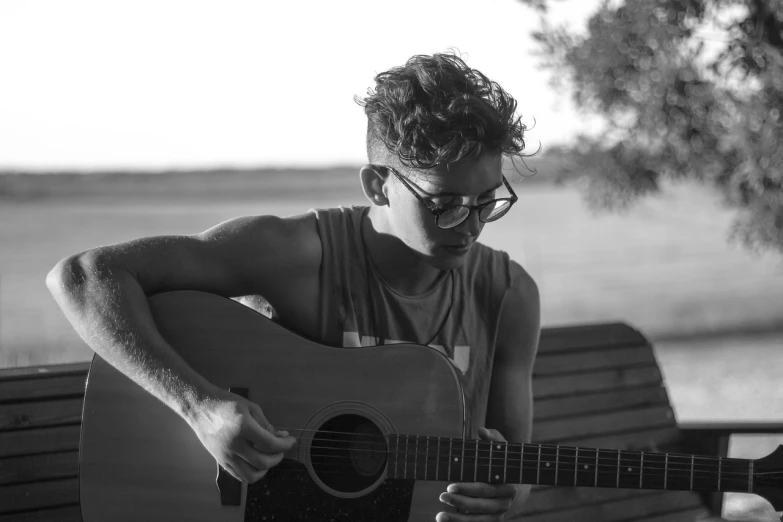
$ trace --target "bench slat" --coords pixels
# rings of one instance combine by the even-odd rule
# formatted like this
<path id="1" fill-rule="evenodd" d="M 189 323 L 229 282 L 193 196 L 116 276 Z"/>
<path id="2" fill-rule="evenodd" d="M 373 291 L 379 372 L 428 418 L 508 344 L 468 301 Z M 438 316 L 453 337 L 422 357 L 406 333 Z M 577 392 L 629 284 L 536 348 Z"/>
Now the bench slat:
<path id="1" fill-rule="evenodd" d="M 65 452 L 44 454 L 32 456 L 9 457 L 0 460 L 0 486 L 14 483 L 29 482 L 59 478 L 78 477 L 78 450 Z"/>
<path id="2" fill-rule="evenodd" d="M 568 377 L 560 376 L 553 376 L 539 377 L 533 380 L 533 387 L 534 401 L 552 397 L 560 397 L 601 391 L 616 390 L 623 388 L 656 385 L 661 382 L 661 376 L 657 366 L 652 365 L 647 367 L 610 370 L 569 375 Z"/>
<path id="3" fill-rule="evenodd" d="M 67 424 L 81 424 L 81 418 L 82 408 L 84 401 L 82 397 L 63 400 L 53 400 L 30 403 L 0 404 L 0 431 L 7 431 L 16 429 L 53 426 Z"/>
<path id="4" fill-rule="evenodd" d="M 656 365 L 657 363 L 650 347 L 643 345 L 626 347 L 616 347 L 586 350 L 574 353 L 566 352 L 543 353 L 537 356 L 534 366 L 534 377 L 573 372 L 608 369 L 622 367 L 643 366 Z"/>
<path id="5" fill-rule="evenodd" d="M 674 426 L 674 417 L 670 407 L 666 405 L 624 410 L 596 415 L 576 416 L 540 422 L 533 424 L 532 441 L 549 440 L 565 434 L 573 438 L 580 438 L 592 436 L 597 436 L 622 430 L 627 431 L 650 428 L 657 428 L 668 424 Z"/>
<path id="6" fill-rule="evenodd" d="M 703 505 L 701 497 L 696 493 L 688 491 L 681 491 L 675 492 L 670 491 L 621 499 L 600 504 L 574 507 L 570 506 L 566 509 L 528 515 L 524 517 L 525 522 L 555 522 L 583 520 L 607 522 L 624 522 L 646 516 L 696 509 Z"/>
<path id="7" fill-rule="evenodd" d="M 638 331 L 624 323 L 607 323 L 601 324 L 584 325 L 563 327 L 550 327 L 542 329 L 539 346 L 539 353 L 547 353 L 567 351 L 576 351 L 595 348 L 602 348 L 612 346 L 628 346 L 649 345 L 647 339 Z"/>
<path id="8" fill-rule="evenodd" d="M 31 511 L 6 515 L 0 515 L 0 522 L 83 522 L 79 505 L 67 506 L 41 510 Z"/>
<path id="9" fill-rule="evenodd" d="M 542 486 L 544 487 L 533 487 L 530 496 L 525 504 L 525 514 L 532 514 L 551 511 L 553 506 L 578 506 L 599 504 L 617 500 L 648 495 L 654 495 L 660 493 L 655 491 L 618 488 L 557 487 Z"/>
<path id="10" fill-rule="evenodd" d="M 52 428 L 44 428 L 6 432 L 0 432 L 0 457 L 28 455 L 61 451 L 78 450 L 81 425 L 63 426 Z"/>
<path id="11" fill-rule="evenodd" d="M 581 414 L 590 414 L 621 409 L 638 408 L 656 405 L 669 405 L 668 395 L 663 387 L 657 384 L 641 388 L 631 388 L 621 393 L 614 391 L 581 394 L 576 396 L 558 397 L 538 400 L 534 406 L 534 424 L 552 418 L 562 417 Z"/>
<path id="12" fill-rule="evenodd" d="M 10 368 L 0 368 L 0 380 L 5 380 L 22 379 L 26 380 L 40 378 L 46 378 L 54 376 L 73 375 L 82 374 L 85 378 L 91 362 L 81 362 L 79 363 L 73 363 L 46 365 L 31 366 Z"/>
<path id="13" fill-rule="evenodd" d="M 692 508 L 685 511 L 680 511 L 660 514 L 648 517 L 634 519 L 634 522 L 692 522 L 702 520 L 709 516 L 709 512 L 706 507 L 700 507 Z M 706 520 L 721 520 L 723 519 L 710 518 Z"/>
<path id="14" fill-rule="evenodd" d="M 6 381 L 0 380 L 0 403 L 11 403 L 50 398 L 83 397 L 86 382 L 84 374 L 67 374 L 60 376 L 37 378 L 28 380 L 18 379 Z"/>
<path id="15" fill-rule="evenodd" d="M 77 477 L 68 479 L 56 480 L 25 484 L 13 485 L 0 488 L 0 514 L 5 514 L 20 511 L 39 509 L 47 507 L 57 507 L 72 504 L 79 504 L 79 489 Z"/>

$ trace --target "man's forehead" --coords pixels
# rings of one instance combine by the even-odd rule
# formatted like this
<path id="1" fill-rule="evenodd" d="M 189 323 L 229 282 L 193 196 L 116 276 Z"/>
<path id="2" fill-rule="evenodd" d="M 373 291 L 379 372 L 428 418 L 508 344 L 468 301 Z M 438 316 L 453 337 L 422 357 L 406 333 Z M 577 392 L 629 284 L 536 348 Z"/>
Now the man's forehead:
<path id="1" fill-rule="evenodd" d="M 474 194 L 481 194 L 492 191 L 502 185 L 502 163 L 499 156 L 495 157 L 483 157 L 477 160 L 466 161 L 439 166 L 433 169 L 423 170 L 406 169 L 411 179 L 423 188 L 434 193 L 447 193 L 467 195 Z"/>

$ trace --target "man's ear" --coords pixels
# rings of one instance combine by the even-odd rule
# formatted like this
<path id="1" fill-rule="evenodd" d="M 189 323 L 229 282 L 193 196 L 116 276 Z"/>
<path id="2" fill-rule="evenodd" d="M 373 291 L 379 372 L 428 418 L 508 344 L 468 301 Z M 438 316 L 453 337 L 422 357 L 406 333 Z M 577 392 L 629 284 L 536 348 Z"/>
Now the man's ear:
<path id="1" fill-rule="evenodd" d="M 388 170 L 380 166 L 371 164 L 365 164 L 360 171 L 360 178 L 363 190 L 365 195 L 372 205 L 387 206 L 389 202 L 386 191 L 389 190 L 385 187 L 388 176 Z"/>

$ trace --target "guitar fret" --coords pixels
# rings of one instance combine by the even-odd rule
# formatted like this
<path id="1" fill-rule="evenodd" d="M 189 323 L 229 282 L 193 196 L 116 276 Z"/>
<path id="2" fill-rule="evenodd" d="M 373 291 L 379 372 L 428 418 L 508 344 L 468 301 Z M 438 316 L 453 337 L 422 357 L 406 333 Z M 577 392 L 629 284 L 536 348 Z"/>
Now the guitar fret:
<path id="1" fill-rule="evenodd" d="M 721 491 L 722 470 L 722 457 L 718 457 L 719 461 L 718 466 L 718 472 L 717 487 L 717 491 Z"/>
<path id="2" fill-rule="evenodd" d="M 751 493 L 753 492 L 753 478 L 754 462 L 750 460 L 749 464 L 749 468 L 748 487 L 748 492 Z"/>
<path id="3" fill-rule="evenodd" d="M 449 442 L 448 463 L 448 473 L 447 480 L 451 481 L 451 468 L 453 440 L 452 438 L 449 438 Z"/>
<path id="4" fill-rule="evenodd" d="M 394 476 L 397 477 L 400 475 L 399 467 L 400 451 L 400 436 L 395 434 L 394 439 Z"/>
<path id="5" fill-rule="evenodd" d="M 574 467 L 574 486 L 578 485 L 577 484 L 578 463 L 579 448 L 577 446 L 575 454 Z"/>
<path id="6" fill-rule="evenodd" d="M 520 470 L 518 483 L 520 484 L 524 483 L 523 479 L 524 459 L 525 444 L 520 445 L 520 464 L 519 462 Z"/>
<path id="7" fill-rule="evenodd" d="M 436 460 L 435 467 L 435 481 L 438 481 L 438 477 L 440 464 L 440 438 L 438 435 L 437 439 L 436 454 L 435 462 Z"/>
<path id="8" fill-rule="evenodd" d="M 492 472 L 493 450 L 493 444 L 490 444 L 489 458 L 488 473 L 488 478 L 487 483 L 491 483 L 492 481 Z"/>
<path id="9" fill-rule="evenodd" d="M 541 446 L 539 443 L 538 448 L 537 471 L 536 474 L 536 483 L 540 485 L 540 475 L 541 455 Z"/>
<path id="10" fill-rule="evenodd" d="M 403 478 L 407 478 L 407 471 L 408 451 L 408 435 L 405 435 L 406 439 L 405 448 L 404 467 L 404 471 Z"/>
<path id="11" fill-rule="evenodd" d="M 596 449 L 595 464 L 595 474 L 594 487 L 598 487 L 598 481 L 599 463 L 599 459 L 600 449 Z"/>
<path id="12" fill-rule="evenodd" d="M 416 479 L 417 477 L 417 473 L 418 453 L 418 449 L 419 437 L 415 435 L 415 442 L 414 457 L 413 464 L 414 462 L 413 478 Z"/>
<path id="13" fill-rule="evenodd" d="M 464 455 L 465 443 L 464 439 L 461 446 L 462 457 L 461 458 L 460 482 L 463 482 L 464 470 Z"/>
<path id="14" fill-rule="evenodd" d="M 664 490 L 668 489 L 668 473 L 669 459 L 669 455 L 667 452 L 665 455 L 664 482 Z"/>
<path id="15" fill-rule="evenodd" d="M 560 452 L 560 447 L 558 446 L 556 447 L 555 464 L 555 472 L 554 485 L 558 485 L 559 464 Z"/>
<path id="16" fill-rule="evenodd" d="M 621 451 L 617 449 L 617 470 L 616 487 L 620 488 L 620 479 L 621 459 Z"/>
<path id="17" fill-rule="evenodd" d="M 424 480 L 427 480 L 427 464 L 429 464 L 430 456 L 430 438 L 425 436 L 424 439 L 426 442 L 426 446 L 424 446 Z"/>
<path id="18" fill-rule="evenodd" d="M 644 456 L 644 451 L 642 451 L 641 454 L 640 466 L 639 471 L 639 489 L 642 489 L 643 479 Z"/>
<path id="19" fill-rule="evenodd" d="M 508 453 L 508 442 L 506 442 L 505 448 L 504 463 L 503 482 L 506 483 L 507 481 L 507 473 Z"/>
<path id="20" fill-rule="evenodd" d="M 690 488 L 691 492 L 693 490 L 694 470 L 694 456 L 691 456 L 691 461 L 690 480 Z"/>
<path id="21" fill-rule="evenodd" d="M 477 439 L 476 441 L 475 459 L 474 470 L 474 482 L 477 482 L 478 462 L 479 441 Z"/>

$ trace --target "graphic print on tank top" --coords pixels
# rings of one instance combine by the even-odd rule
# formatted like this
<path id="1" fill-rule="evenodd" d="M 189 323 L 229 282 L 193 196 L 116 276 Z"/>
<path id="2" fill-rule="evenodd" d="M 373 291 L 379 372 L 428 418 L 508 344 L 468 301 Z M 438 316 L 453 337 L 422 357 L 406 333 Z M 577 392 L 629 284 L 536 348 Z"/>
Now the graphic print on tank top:
<path id="1" fill-rule="evenodd" d="M 416 344 L 415 341 L 395 339 L 379 339 L 374 336 L 364 335 L 360 338 L 358 330 L 351 316 L 344 326 L 342 346 L 347 348 L 351 347 L 374 346 L 380 341 L 383 345 L 400 344 Z M 444 355 L 465 375 L 469 369 L 470 363 L 470 353 L 471 349 L 470 345 L 464 344 L 455 344 L 451 350 L 442 345 L 433 343 L 428 346 L 437 350 Z"/>

